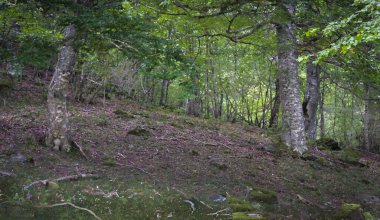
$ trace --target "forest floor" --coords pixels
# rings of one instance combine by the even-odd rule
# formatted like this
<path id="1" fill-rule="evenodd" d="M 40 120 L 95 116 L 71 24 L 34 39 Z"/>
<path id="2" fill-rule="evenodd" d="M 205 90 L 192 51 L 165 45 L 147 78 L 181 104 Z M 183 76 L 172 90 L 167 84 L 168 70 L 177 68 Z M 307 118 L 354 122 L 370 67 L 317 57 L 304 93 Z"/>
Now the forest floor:
<path id="1" fill-rule="evenodd" d="M 143 105 L 131 101 L 107 100 L 104 106 L 101 102 L 91 105 L 70 103 L 72 134 L 73 140 L 82 148 L 87 160 L 78 150 L 68 153 L 55 151 L 43 145 L 43 137 L 47 130 L 46 83 L 36 87 L 27 83 L 18 85 L 16 91 L 8 91 L 2 99 L 0 116 L 0 219 L 89 219 L 98 217 L 104 219 L 257 219 L 261 216 L 270 219 L 327 219 L 340 218 L 337 210 L 344 204 L 359 204 L 369 220 L 369 213 L 376 219 L 380 219 L 380 155 L 351 150 L 331 151 L 314 147 L 306 156 L 300 157 L 286 149 L 280 141 L 276 133 L 237 123 L 233 124 L 211 119 L 201 119 Z"/>

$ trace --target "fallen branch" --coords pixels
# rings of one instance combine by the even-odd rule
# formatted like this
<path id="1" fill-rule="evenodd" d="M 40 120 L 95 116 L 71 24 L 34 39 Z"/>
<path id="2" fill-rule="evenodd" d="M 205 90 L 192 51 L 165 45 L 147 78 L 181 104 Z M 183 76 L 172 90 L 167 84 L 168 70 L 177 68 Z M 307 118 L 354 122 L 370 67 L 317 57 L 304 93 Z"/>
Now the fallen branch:
<path id="1" fill-rule="evenodd" d="M 171 188 L 178 192 L 182 195 L 187 198 L 189 198 L 189 196 L 187 194 L 180 190 L 174 187 Z M 212 209 L 214 208 L 204 202 L 196 198 L 195 199 L 205 206 L 211 209 Z"/>
<path id="2" fill-rule="evenodd" d="M 94 213 L 94 212 L 89 209 L 81 207 L 80 207 L 69 202 L 64 202 L 66 203 L 60 203 L 49 205 L 40 206 L 36 206 L 36 207 L 41 208 L 51 208 L 55 207 L 64 206 L 68 205 L 72 207 L 80 210 L 87 211 L 89 213 L 98 220 L 103 220 L 98 216 Z"/>
<path id="3" fill-rule="evenodd" d="M 228 208 L 225 208 L 227 209 L 223 209 L 213 213 L 208 214 L 206 215 L 213 216 L 215 215 L 217 217 L 220 215 L 231 215 L 227 213 L 223 214 L 219 214 L 223 212 L 229 211 L 232 209 Z"/>
<path id="4" fill-rule="evenodd" d="M 50 180 L 47 179 L 43 180 L 38 180 L 31 183 L 23 187 L 24 192 L 25 191 L 32 187 L 36 185 L 41 185 L 48 186 L 49 184 L 49 182 L 59 182 L 67 180 L 73 181 L 71 180 L 76 180 L 88 178 L 99 178 L 99 176 L 94 174 L 79 174 L 77 175 L 73 175 L 62 177 L 56 179 Z"/>
<path id="5" fill-rule="evenodd" d="M 82 156 L 87 160 L 88 160 L 88 158 L 86 154 L 84 153 L 83 149 L 78 143 L 73 140 L 71 140 L 73 146 L 78 149 Z"/>
<path id="6" fill-rule="evenodd" d="M 0 171 L 0 176 L 17 176 L 13 173 L 2 171 Z"/>
<path id="7" fill-rule="evenodd" d="M 192 215 L 196 209 L 195 206 L 195 205 L 192 201 L 188 200 L 182 200 L 186 203 L 189 203 L 191 207 L 192 211 Z"/>

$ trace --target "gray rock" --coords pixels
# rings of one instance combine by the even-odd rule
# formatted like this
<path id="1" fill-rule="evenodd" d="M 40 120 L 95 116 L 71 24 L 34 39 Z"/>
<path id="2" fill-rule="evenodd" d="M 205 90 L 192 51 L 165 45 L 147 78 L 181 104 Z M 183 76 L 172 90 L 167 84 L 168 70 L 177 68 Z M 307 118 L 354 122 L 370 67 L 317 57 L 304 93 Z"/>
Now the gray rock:
<path id="1" fill-rule="evenodd" d="M 25 163 L 27 162 L 27 158 L 23 155 L 20 153 L 15 154 L 11 155 L 11 162 L 18 163 Z"/>
<path id="2" fill-rule="evenodd" d="M 380 203 L 380 197 L 373 195 L 363 195 L 359 197 L 361 198 L 360 199 L 364 202 L 362 203 L 369 204 L 376 204 Z"/>
<path id="3" fill-rule="evenodd" d="M 218 194 L 214 195 L 212 195 L 208 198 L 211 200 L 215 202 L 222 202 L 226 201 L 226 196 Z"/>

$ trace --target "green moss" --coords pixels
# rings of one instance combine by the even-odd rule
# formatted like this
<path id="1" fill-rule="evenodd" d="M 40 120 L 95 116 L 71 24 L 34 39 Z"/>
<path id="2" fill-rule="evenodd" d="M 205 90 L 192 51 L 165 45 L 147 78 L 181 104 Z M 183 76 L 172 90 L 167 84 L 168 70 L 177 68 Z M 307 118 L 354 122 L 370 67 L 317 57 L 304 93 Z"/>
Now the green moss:
<path id="1" fill-rule="evenodd" d="M 138 115 L 145 118 L 149 118 L 150 117 L 150 113 L 146 111 L 133 111 L 132 114 L 134 115 Z"/>
<path id="2" fill-rule="evenodd" d="M 351 148 L 347 148 L 343 150 L 342 157 L 343 160 L 351 162 L 356 162 L 358 161 L 360 157 L 359 153 L 355 150 Z"/>
<path id="3" fill-rule="evenodd" d="M 114 159 L 110 158 L 104 158 L 102 162 L 103 165 L 110 166 L 116 166 L 116 161 L 115 163 Z"/>
<path id="4" fill-rule="evenodd" d="M 328 166 L 329 164 L 329 160 L 328 162 L 325 158 L 319 157 L 314 161 L 323 166 Z"/>
<path id="5" fill-rule="evenodd" d="M 3 88 L 11 88 L 13 83 L 12 84 L 12 80 L 6 79 L 0 79 L 0 89 Z"/>
<path id="6" fill-rule="evenodd" d="M 278 202 L 277 201 L 277 193 L 271 190 L 264 188 L 259 188 L 255 187 L 257 188 L 253 188 L 250 194 L 251 199 L 256 200 L 254 201 L 262 202 L 270 204 Z"/>
<path id="7" fill-rule="evenodd" d="M 119 118 L 125 119 L 129 119 L 134 118 L 134 115 L 119 109 L 116 110 L 112 113 L 116 114 Z"/>
<path id="8" fill-rule="evenodd" d="M 229 205 L 233 211 L 238 212 L 251 211 L 255 210 L 254 209 L 251 203 L 248 201 L 234 197 L 228 197 L 227 202 L 228 200 Z"/>
<path id="9" fill-rule="evenodd" d="M 374 220 L 374 218 L 370 212 L 365 212 L 363 213 L 366 220 Z"/>
<path id="10" fill-rule="evenodd" d="M 149 131 L 142 127 L 136 127 L 136 128 L 129 130 L 127 133 L 131 135 L 140 136 L 149 136 L 152 134 Z"/>
<path id="11" fill-rule="evenodd" d="M 171 126 L 182 129 L 184 128 L 184 126 L 174 121 L 170 123 Z"/>
<path id="12" fill-rule="evenodd" d="M 341 150 L 341 147 L 338 142 L 331 138 L 321 138 L 316 141 L 317 146 L 318 144 L 318 149 L 321 150 Z"/>
<path id="13" fill-rule="evenodd" d="M 268 218 L 266 218 L 260 213 L 241 212 L 236 212 L 232 213 L 232 220 L 265 220 Z"/>
<path id="14" fill-rule="evenodd" d="M 351 213 L 355 211 L 359 211 L 362 212 L 361 205 L 359 204 L 344 203 L 338 210 L 337 210 L 334 216 L 334 219 L 338 220 L 347 218 Z"/>
<path id="15" fill-rule="evenodd" d="M 103 127 L 104 126 L 110 125 L 108 124 L 110 123 L 108 118 L 106 116 L 102 115 L 101 116 L 95 117 L 94 120 L 95 125 Z"/>

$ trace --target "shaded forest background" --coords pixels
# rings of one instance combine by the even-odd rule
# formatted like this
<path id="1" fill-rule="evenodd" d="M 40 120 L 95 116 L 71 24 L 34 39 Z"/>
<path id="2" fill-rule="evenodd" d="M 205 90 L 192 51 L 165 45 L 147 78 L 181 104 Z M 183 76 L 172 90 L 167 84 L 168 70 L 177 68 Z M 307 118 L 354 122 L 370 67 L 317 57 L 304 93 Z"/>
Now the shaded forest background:
<path id="1" fill-rule="evenodd" d="M 0 1 L 0 67 L 1 73 L 0 88 L 3 95 L 3 105 L 7 105 L 7 93 L 15 82 L 21 82 L 31 75 L 36 81 L 46 82 L 51 81 L 50 87 L 46 89 L 47 97 L 56 98 L 52 105 L 66 106 L 66 97 L 70 102 L 105 103 L 109 99 L 130 99 L 198 117 L 213 118 L 233 122 L 242 122 L 272 131 L 291 131 L 289 142 L 284 134 L 285 142 L 302 154 L 305 137 L 298 137 L 297 128 L 305 132 L 308 146 L 316 140 L 338 142 L 341 146 L 356 147 L 375 152 L 380 151 L 380 76 L 379 71 L 380 5 L 378 1 L 363 0 L 347 1 L 320 0 L 316 1 L 259 1 L 237 0 L 215 1 L 211 0 L 183 1 L 89 1 L 50 1 L 37 0 L 33 1 Z M 61 77 L 66 82 L 59 94 L 52 92 L 54 79 Z M 72 48 L 72 56 L 65 67 L 56 61 L 67 58 L 62 48 Z M 50 144 L 57 140 L 51 137 Z"/>

